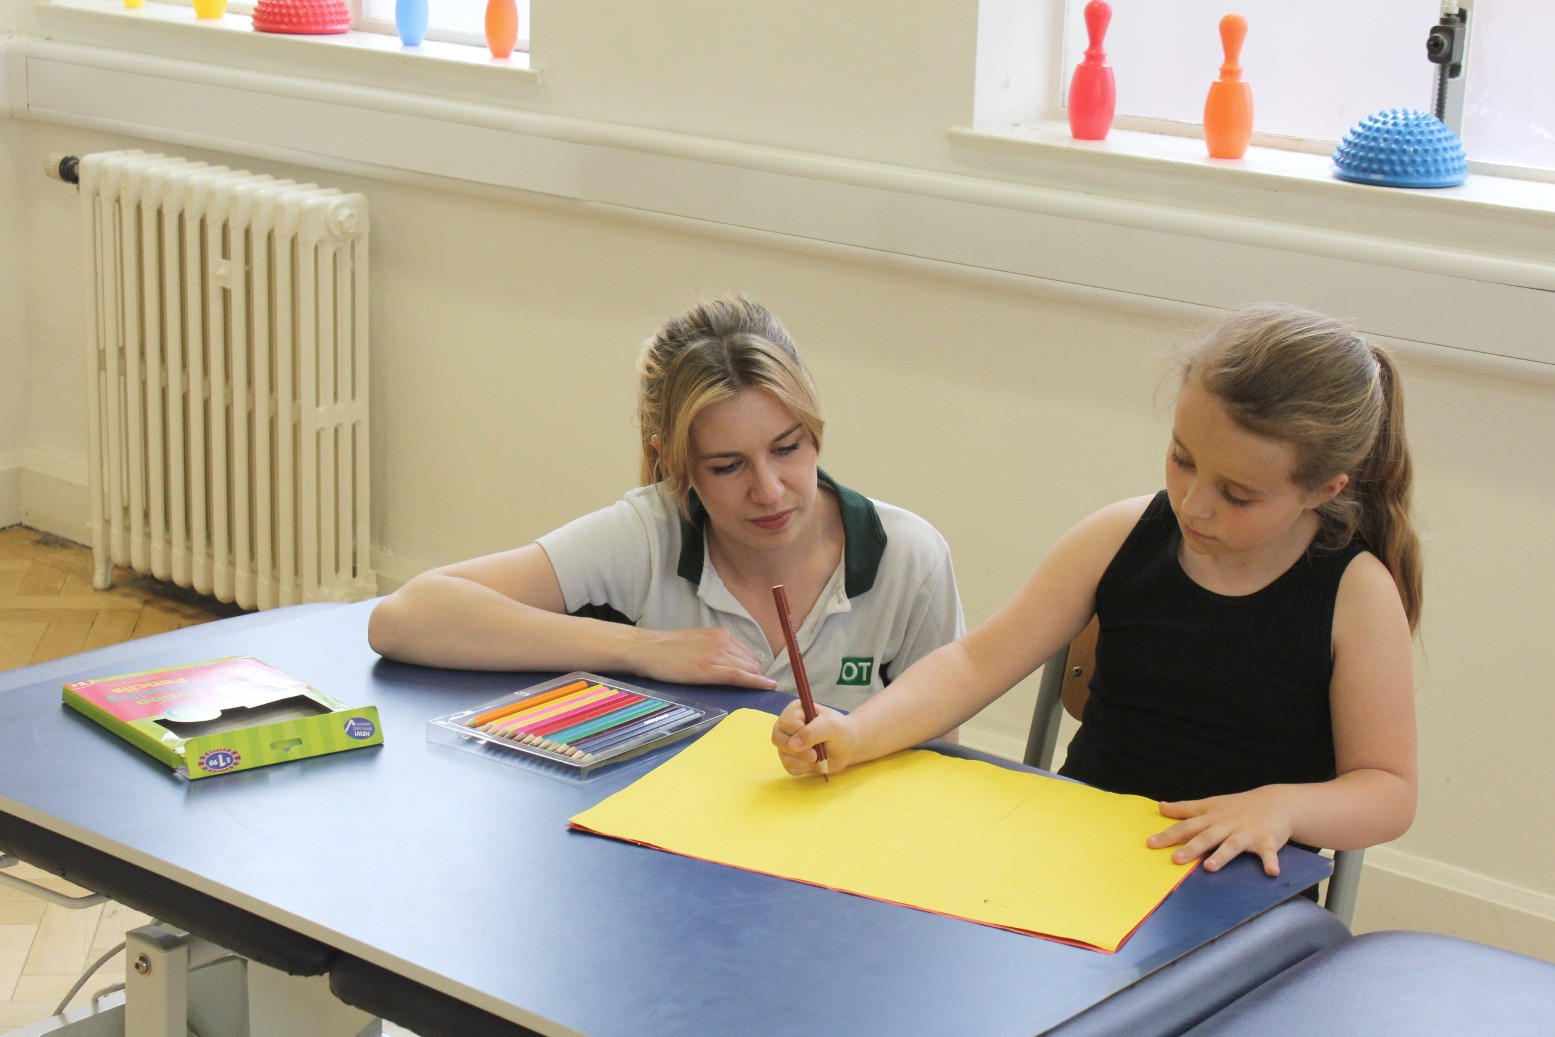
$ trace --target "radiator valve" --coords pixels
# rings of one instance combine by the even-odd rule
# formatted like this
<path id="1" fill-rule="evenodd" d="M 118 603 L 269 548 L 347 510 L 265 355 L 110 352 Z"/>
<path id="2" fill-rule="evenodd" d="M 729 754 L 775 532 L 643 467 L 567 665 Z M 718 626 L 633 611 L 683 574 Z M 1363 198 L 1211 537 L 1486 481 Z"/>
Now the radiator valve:
<path id="1" fill-rule="evenodd" d="M 48 177 L 74 185 L 79 183 L 78 169 L 80 161 L 79 157 L 58 153 L 51 153 L 45 159 L 45 172 Z"/>

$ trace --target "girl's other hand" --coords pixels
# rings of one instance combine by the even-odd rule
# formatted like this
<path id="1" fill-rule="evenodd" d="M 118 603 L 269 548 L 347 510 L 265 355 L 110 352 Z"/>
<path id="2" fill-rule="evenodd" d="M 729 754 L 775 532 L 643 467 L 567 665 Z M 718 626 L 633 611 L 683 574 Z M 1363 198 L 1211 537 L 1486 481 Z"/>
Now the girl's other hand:
<path id="1" fill-rule="evenodd" d="M 824 706 L 817 705 L 818 714 L 814 722 L 805 723 L 802 703 L 796 699 L 783 710 L 774 724 L 771 740 L 786 771 L 797 776 L 820 773 L 815 745 L 824 742 L 826 746 L 829 775 L 836 775 L 846 768 L 852 760 L 852 730 L 847 716 Z"/>
<path id="2" fill-rule="evenodd" d="M 1279 875 L 1278 851 L 1291 837 L 1292 823 L 1283 786 L 1265 786 L 1248 792 L 1191 801 L 1159 803 L 1160 814 L 1179 821 L 1146 841 L 1150 848 L 1178 846 L 1171 856 L 1175 863 L 1184 863 L 1204 856 L 1203 868 L 1209 872 L 1218 871 L 1242 852 L 1252 853 L 1259 857 L 1268 876 Z"/>
<path id="3" fill-rule="evenodd" d="M 642 640 L 631 653 L 629 670 L 655 679 L 675 683 L 722 684 L 761 690 L 774 690 L 778 683 L 765 675 L 761 661 L 751 649 L 732 632 L 724 628 L 712 627 L 668 631 L 640 630 Z"/>

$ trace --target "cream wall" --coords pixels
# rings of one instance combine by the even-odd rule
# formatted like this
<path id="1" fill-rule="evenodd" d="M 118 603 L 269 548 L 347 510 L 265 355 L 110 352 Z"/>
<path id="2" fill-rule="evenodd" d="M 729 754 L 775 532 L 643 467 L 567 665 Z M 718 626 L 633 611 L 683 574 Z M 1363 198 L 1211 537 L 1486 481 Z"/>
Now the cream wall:
<path id="1" fill-rule="evenodd" d="M 870 251 L 431 177 L 408 179 L 326 156 L 284 155 L 137 126 L 128 137 L 23 108 L 0 126 L 0 228 L 9 244 L 0 263 L 0 478 L 10 461 L 19 485 L 0 492 L 32 525 L 80 538 L 85 524 L 85 266 L 74 191 L 41 175 L 45 155 L 133 146 L 164 148 L 364 192 L 372 203 L 373 556 L 386 588 L 431 565 L 520 543 L 616 496 L 636 478 L 629 371 L 636 344 L 661 319 L 701 295 L 737 288 L 764 300 L 789 323 L 819 381 L 829 426 L 822 462 L 843 481 L 926 515 L 951 541 L 969 622 L 987 616 L 1071 522 L 1103 502 L 1158 487 L 1166 428 L 1156 394 L 1163 349 L 1186 334 L 1192 309 L 1116 294 L 1064 291 L 1039 278 L 1003 277 Z M 1555 610 L 1547 590 L 1555 583 L 1555 381 L 1519 367 L 1461 366 L 1449 350 L 1405 349 L 1409 423 L 1419 469 L 1419 517 L 1428 552 L 1420 689 L 1422 800 L 1417 825 L 1397 843 L 1370 852 L 1357 926 L 1405 926 L 1461 933 L 1555 959 L 1555 821 L 1541 794 L 1555 784 L 1555 694 Z M 914 3 L 847 15 L 821 2 L 785 6 L 785 18 L 681 0 L 603 27 L 571 5 L 534 3 L 541 81 L 521 108 L 819 156 L 928 169 L 953 165 L 944 130 L 972 119 L 976 4 Z M 1022 744 L 1033 690 L 1029 682 L 967 725 L 968 741 L 1011 754 Z M 733 33 L 782 45 L 730 53 L 718 41 Z M 1475 314 L 1492 337 L 1503 313 Z M 698 59 L 665 70 L 668 51 Z M 12 0 L 11 26 L 29 16 Z"/>
<path id="2" fill-rule="evenodd" d="M 965 121 L 972 102 L 977 0 L 954 0 L 933 4 L 867 0 L 846 4 L 809 0 L 780 4 L 731 5 L 709 0 L 669 4 L 614 5 L 606 18 L 597 8 L 590 16 L 547 3 L 535 4 L 533 59 L 545 71 L 547 100 L 536 106 L 597 120 L 875 160 L 917 162 L 942 152 L 944 127 Z"/>
<path id="3" fill-rule="evenodd" d="M 0 249 L 0 527 L 22 519 L 21 494 L 23 451 L 27 441 L 29 392 L 27 336 L 25 332 L 26 292 L 23 282 L 24 252 L 15 245 L 25 239 L 19 184 L 15 182 L 21 167 L 18 135 L 0 130 L 0 241 L 7 245 Z M 9 112 L 9 68 L 5 58 L 0 57 L 0 114 Z M 9 128 L 9 120 L 0 123 Z"/>

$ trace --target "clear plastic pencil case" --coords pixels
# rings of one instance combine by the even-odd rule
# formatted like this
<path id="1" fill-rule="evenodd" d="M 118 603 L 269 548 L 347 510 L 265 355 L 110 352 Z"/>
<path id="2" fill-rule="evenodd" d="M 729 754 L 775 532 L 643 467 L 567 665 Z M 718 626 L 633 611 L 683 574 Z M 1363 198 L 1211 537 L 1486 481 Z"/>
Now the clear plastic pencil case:
<path id="1" fill-rule="evenodd" d="M 652 692 L 627 682 L 577 670 L 470 708 L 435 718 L 428 725 L 428 740 L 497 757 L 505 762 L 525 764 L 558 777 L 581 779 L 608 765 L 634 759 L 709 728 L 726 714 L 725 710 L 687 703 L 663 692 Z"/>

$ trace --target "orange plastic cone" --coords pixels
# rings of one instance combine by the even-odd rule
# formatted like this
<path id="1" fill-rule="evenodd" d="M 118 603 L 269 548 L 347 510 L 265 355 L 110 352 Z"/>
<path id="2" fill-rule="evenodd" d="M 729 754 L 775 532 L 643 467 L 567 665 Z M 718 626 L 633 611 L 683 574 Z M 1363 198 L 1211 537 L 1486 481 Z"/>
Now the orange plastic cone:
<path id="1" fill-rule="evenodd" d="M 488 0 L 485 13 L 485 34 L 489 49 L 493 57 L 503 59 L 510 57 L 516 44 L 518 32 L 518 17 L 515 0 Z"/>
<path id="2" fill-rule="evenodd" d="M 1204 112 L 1204 136 L 1210 158 L 1239 159 L 1243 157 L 1251 137 L 1253 124 L 1253 99 L 1250 85 L 1242 80 L 1242 68 L 1239 62 L 1241 49 L 1247 32 L 1247 21 L 1241 14 L 1226 14 L 1219 25 L 1225 60 L 1220 69 L 1220 79 L 1210 85 Z"/>

